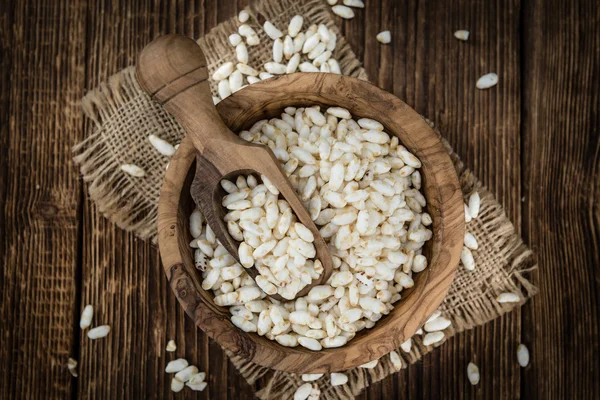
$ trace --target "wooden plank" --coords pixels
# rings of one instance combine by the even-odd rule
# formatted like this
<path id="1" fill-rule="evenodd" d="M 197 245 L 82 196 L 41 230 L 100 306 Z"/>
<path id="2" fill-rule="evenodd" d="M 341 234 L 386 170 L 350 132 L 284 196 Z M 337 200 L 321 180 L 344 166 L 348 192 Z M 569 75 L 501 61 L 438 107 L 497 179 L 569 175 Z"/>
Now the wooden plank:
<path id="1" fill-rule="evenodd" d="M 519 66 L 519 0 L 507 2 L 458 2 L 450 8 L 437 8 L 421 2 L 415 7 L 417 14 L 415 23 L 416 30 L 414 52 L 414 65 L 405 69 L 415 72 L 414 88 L 407 92 L 413 93 L 417 110 L 434 121 L 466 164 L 496 196 L 505 207 L 509 217 L 518 227 L 521 213 L 520 193 L 519 130 L 520 119 Z M 518 311 L 471 331 L 461 334 L 424 358 L 423 391 L 427 398 L 477 397 L 490 399 L 499 398 L 515 398 L 519 396 L 520 374 L 513 357 L 520 332 L 520 316 Z M 482 91 L 475 88 L 477 78 L 486 72 L 496 72 L 502 79 L 492 90 Z M 466 378 L 466 366 L 471 360 L 480 366 L 481 384 L 473 388 Z M 468 43 L 458 41 L 452 35 L 456 29 L 468 29 L 471 33 Z M 410 87 L 413 80 L 409 79 L 406 84 Z"/>
<path id="2" fill-rule="evenodd" d="M 10 115 L 11 68 L 12 60 L 14 11 L 12 3 L 4 2 L 0 4 L 0 54 L 4 55 L 0 59 L 0 109 L 4 110 L 0 115 L 0 172 L 0 209 L 0 259 L 2 263 L 0 270 L 0 316 L 3 320 L 10 315 L 14 306 L 14 299 L 8 294 L 9 286 L 16 283 L 16 270 L 4 267 L 6 259 L 6 249 L 9 245 L 7 235 L 7 219 L 5 213 L 5 209 L 8 193 L 4 188 L 8 186 L 9 170 L 8 157 L 9 139 L 10 131 L 9 127 Z M 0 388 L 8 388 L 12 379 L 12 374 L 10 370 L 12 363 L 13 351 L 9 343 L 12 344 L 12 333 L 8 324 L 2 324 L 0 331 L 2 345 L 0 347 L 0 359 L 5 360 L 4 365 L 0 366 Z M 0 390 L 0 394 L 6 395 L 8 389 Z"/>
<path id="3" fill-rule="evenodd" d="M 76 275 L 78 240 L 78 219 L 80 204 L 80 181 L 71 161 L 70 148 L 81 136 L 82 119 L 76 103 L 83 93 L 85 44 L 84 40 L 85 28 L 81 21 L 86 9 L 82 4 L 33 2 L 4 2 L 2 13 L 2 46 L 11 49 L 2 53 L 2 104 L 7 105 L 2 114 L 2 224 L 0 236 L 6 245 L 2 247 L 2 267 L 0 316 L 2 336 L 2 348 L 0 368 L 0 398 L 27 397 L 66 398 L 72 393 L 74 381 L 66 369 L 67 358 L 73 354 L 76 320 Z M 4 80 L 8 75 L 10 84 Z"/>
<path id="4" fill-rule="evenodd" d="M 524 312 L 525 333 L 523 340 L 530 349 L 531 365 L 523 371 L 522 393 L 524 398 L 600 398 L 600 342 L 599 327 L 600 305 L 599 301 L 600 229 L 600 169 L 600 97 L 597 90 L 600 85 L 600 11 L 594 2 L 548 2 L 534 1 L 526 4 L 524 12 L 523 84 L 524 98 L 523 139 L 525 196 L 526 200 L 523 229 L 525 238 L 536 251 L 540 267 L 537 281 L 541 290 Z"/>
<path id="5" fill-rule="evenodd" d="M 81 338 L 81 372 L 86 378 L 80 381 L 78 395 L 83 398 L 231 398 L 251 398 L 253 390 L 235 370 L 220 347 L 206 337 L 184 313 L 167 284 L 156 248 L 123 232 L 98 214 L 93 204 L 86 200 L 84 207 L 83 266 L 82 302 L 95 304 L 98 311 L 94 322 L 110 324 L 112 328 L 110 335 L 105 339 L 94 342 Z M 87 16 L 89 31 L 89 61 L 87 65 L 87 85 L 91 88 L 126 66 L 134 64 L 138 53 L 147 43 L 160 34 L 178 32 L 195 38 L 207 32 L 219 23 L 236 14 L 235 3 L 224 4 L 214 1 L 192 1 L 180 0 L 175 2 L 141 0 L 130 3 L 116 4 L 110 0 L 91 3 Z M 198 394 L 187 389 L 176 395 L 170 391 L 171 376 L 163 372 L 167 362 L 181 356 L 207 373 L 208 389 Z M 165 352 L 166 343 L 173 338 L 179 347 L 174 354 Z M 85 126 L 87 132 L 94 127 L 89 123 Z"/>

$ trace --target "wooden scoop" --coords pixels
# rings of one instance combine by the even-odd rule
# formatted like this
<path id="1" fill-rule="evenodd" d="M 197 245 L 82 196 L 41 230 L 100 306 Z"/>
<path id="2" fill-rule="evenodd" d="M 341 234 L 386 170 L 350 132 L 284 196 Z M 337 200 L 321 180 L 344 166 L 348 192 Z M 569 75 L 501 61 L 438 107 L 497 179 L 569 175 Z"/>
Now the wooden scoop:
<path id="1" fill-rule="evenodd" d="M 327 245 L 280 167 L 277 159 L 268 147 L 247 142 L 237 136 L 224 124 L 214 105 L 208 81 L 208 70 L 205 56 L 195 41 L 180 35 L 166 35 L 155 40 L 144 48 L 139 57 L 136 73 L 138 81 L 146 93 L 173 115 L 192 139 L 196 152 L 196 173 L 191 190 L 192 197 L 222 245 L 239 261 L 238 249 L 239 243 L 230 236 L 223 219 L 226 211 L 220 203 L 225 192 L 220 186 L 221 179 L 254 173 L 265 175 L 277 188 L 295 213 L 299 221 L 313 233 L 317 257 L 325 268 L 322 274 L 297 293 L 296 297 L 305 295 L 315 285 L 324 284 L 332 273 L 332 260 Z M 258 271 L 253 267 L 245 269 L 254 280 Z M 272 299 L 285 300 L 278 294 L 273 294 Z"/>

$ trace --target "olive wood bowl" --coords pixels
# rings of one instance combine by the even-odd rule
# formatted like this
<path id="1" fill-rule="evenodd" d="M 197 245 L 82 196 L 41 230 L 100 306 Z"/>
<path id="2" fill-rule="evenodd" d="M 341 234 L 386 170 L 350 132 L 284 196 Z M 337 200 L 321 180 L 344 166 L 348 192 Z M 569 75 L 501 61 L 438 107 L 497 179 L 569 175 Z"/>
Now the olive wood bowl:
<path id="1" fill-rule="evenodd" d="M 372 328 L 363 330 L 344 346 L 315 352 L 302 347 L 288 348 L 255 333 L 246 333 L 232 324 L 228 308 L 214 305 L 212 292 L 201 289 L 201 273 L 195 268 L 193 250 L 189 246 L 191 239 L 188 218 L 195 206 L 189 191 L 195 172 L 195 150 L 190 139 L 186 137 L 171 160 L 164 181 L 159 201 L 158 218 L 158 239 L 162 261 L 168 280 L 180 303 L 199 328 L 223 347 L 236 355 L 265 367 L 295 373 L 322 373 L 346 370 L 384 356 L 412 336 L 441 304 L 454 278 L 463 244 L 464 230 L 464 210 L 462 194 L 455 168 L 439 137 L 420 115 L 396 97 L 367 82 L 341 75 L 317 73 L 297 73 L 277 77 L 248 86 L 220 102 L 216 107 L 225 124 L 234 132 L 240 132 L 259 120 L 279 116 L 287 106 L 339 106 L 348 109 L 355 118 L 371 118 L 383 123 L 386 132 L 397 136 L 400 143 L 421 160 L 422 190 L 427 201 L 426 211 L 432 216 L 433 238 L 424 246 L 423 253 L 428 258 L 428 268 L 416 275 L 414 288 L 402 291 L 402 299 L 395 304 L 395 308 Z"/>

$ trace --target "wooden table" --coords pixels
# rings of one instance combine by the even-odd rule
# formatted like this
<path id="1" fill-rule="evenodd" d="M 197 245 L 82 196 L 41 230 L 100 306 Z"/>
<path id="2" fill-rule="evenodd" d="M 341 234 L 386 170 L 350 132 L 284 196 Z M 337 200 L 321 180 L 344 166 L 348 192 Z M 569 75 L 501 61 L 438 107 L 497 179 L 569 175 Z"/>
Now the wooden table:
<path id="1" fill-rule="evenodd" d="M 373 80 L 434 121 L 467 164 L 498 197 L 524 238 L 536 252 L 540 268 L 534 279 L 541 292 L 521 309 L 474 330 L 458 335 L 418 364 L 369 388 L 360 398 L 378 399 L 401 398 L 598 398 L 600 394 L 600 95 L 600 10 L 594 1 L 462 1 L 448 2 L 366 0 L 367 6 L 352 21 L 338 22 Z M 229 362 L 218 345 L 208 340 L 183 313 L 166 283 L 155 248 L 108 223 L 86 197 L 86 188 L 71 160 L 71 146 L 85 137 L 92 127 L 79 110 L 78 100 L 89 90 L 120 69 L 134 63 L 138 51 L 155 36 L 173 31 L 197 38 L 247 5 L 247 1 L 106 1 L 3 1 L 0 7 L 0 247 L 0 398 L 21 397 L 56 398 L 84 397 L 104 399 L 172 397 L 165 372 L 165 343 L 172 337 L 209 377 L 210 385 L 199 397 L 249 399 L 253 392 Z M 108 338 L 90 342 L 77 327 L 81 308 L 90 302 L 96 306 L 94 322 L 112 325 Z M 492 70 L 500 76 L 499 86 L 485 92 L 473 89 L 477 77 Z M 520 370 L 514 361 L 516 348 L 521 341 L 531 349 L 531 366 Z M 481 368 L 481 383 L 473 388 L 466 379 L 466 364 L 474 359 Z M 393 30 L 393 44 L 384 47 L 375 41 L 375 35 L 384 28 Z M 69 355 L 80 360 L 79 379 L 71 378 L 65 366 Z M 455 29 L 470 29 L 472 37 L 465 44 L 451 37 Z M 193 397 L 191 390 L 176 397 Z"/>

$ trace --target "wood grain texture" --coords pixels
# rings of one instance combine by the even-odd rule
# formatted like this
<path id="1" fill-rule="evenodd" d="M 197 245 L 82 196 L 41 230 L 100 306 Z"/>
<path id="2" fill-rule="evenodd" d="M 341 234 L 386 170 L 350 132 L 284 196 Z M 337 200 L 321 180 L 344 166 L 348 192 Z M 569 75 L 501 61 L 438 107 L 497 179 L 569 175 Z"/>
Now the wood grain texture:
<path id="1" fill-rule="evenodd" d="M 600 8 L 589 2 L 554 3 L 552 10 L 535 1 L 524 9 L 524 21 L 529 21 L 524 30 L 523 99 L 525 105 L 522 134 L 524 153 L 535 157 L 523 157 L 526 206 L 523 227 L 524 235 L 537 252 L 541 269 L 538 278 L 540 293 L 523 312 L 524 342 L 530 346 L 532 363 L 523 373 L 522 396 L 529 398 L 594 398 L 600 393 L 600 292 L 600 194 L 600 97 L 597 89 L 600 85 Z"/>
<path id="2" fill-rule="evenodd" d="M 538 256 L 540 293 L 522 309 L 480 328 L 458 335 L 419 363 L 366 389 L 360 399 L 471 398 L 600 398 L 599 331 L 599 248 L 600 210 L 598 90 L 600 73 L 598 8 L 591 1 L 454 1 L 437 4 L 420 0 L 367 0 L 367 9 L 357 11 L 353 21 L 336 20 L 373 81 L 437 123 L 463 160 L 495 193 Z M 0 264 L 0 398 L 14 397 L 157 398 L 172 397 L 163 365 L 174 356 L 163 351 L 168 339 L 175 338 L 179 347 L 176 356 L 184 355 L 208 373 L 209 387 L 198 398 L 250 399 L 253 391 L 228 362 L 222 350 L 199 331 L 181 309 L 166 282 L 156 251 L 106 222 L 85 198 L 86 194 L 69 162 L 71 146 L 93 128 L 88 121 L 82 121 L 76 103 L 83 93 L 133 61 L 138 51 L 156 35 L 175 32 L 196 38 L 235 14 L 251 0 L 139 0 L 49 1 L 0 1 Z M 78 296 L 99 310 L 93 322 L 115 324 L 110 342 L 77 339 Z M 472 89 L 478 76 L 493 69 L 500 74 L 501 84 L 485 93 Z M 532 364 L 523 370 L 515 365 L 514 352 L 520 340 L 530 347 Z M 473 388 L 467 383 L 465 369 L 470 359 L 479 362 L 482 372 L 481 384 Z M 72 380 L 63 366 L 68 354 L 80 352 L 80 379 Z M 48 204 L 61 204 L 60 218 L 50 219 L 38 213 Z M 374 42 L 376 32 L 392 29 L 392 43 L 386 47 Z M 450 36 L 455 29 L 470 29 L 472 36 L 465 44 Z M 176 397 L 197 398 L 189 390 Z M 36 249 L 37 253 L 20 254 L 22 248 Z M 68 84 L 70 92 L 57 85 Z"/>
<path id="3" fill-rule="evenodd" d="M 78 173 L 70 162 L 69 147 L 82 138 L 82 117 L 76 104 L 84 92 L 84 76 L 82 66 L 85 61 L 84 27 L 80 22 L 85 12 L 85 4 L 44 6 L 44 2 L 17 2 L 2 6 L 2 62 L 2 155 L 0 163 L 2 168 L 2 227 L 0 231 L 2 242 L 0 292 L 0 330 L 1 334 L 0 373 L 0 398 L 42 396 L 60 398 L 69 397 L 73 390 L 73 380 L 64 367 L 68 357 L 76 351 L 75 334 L 78 253 L 81 189 Z"/>

